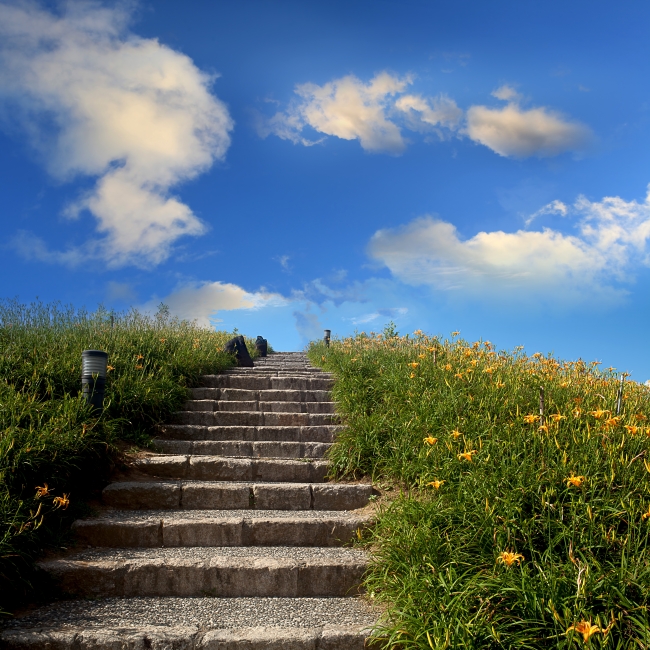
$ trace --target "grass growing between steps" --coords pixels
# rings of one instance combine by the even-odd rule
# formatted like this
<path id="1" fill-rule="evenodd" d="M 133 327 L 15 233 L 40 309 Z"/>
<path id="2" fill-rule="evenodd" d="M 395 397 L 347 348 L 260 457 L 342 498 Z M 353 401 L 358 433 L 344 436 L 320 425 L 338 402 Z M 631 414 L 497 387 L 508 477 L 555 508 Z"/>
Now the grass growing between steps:
<path id="1" fill-rule="evenodd" d="M 94 313 L 38 303 L 27 306 L 13 301 L 0 302 L 0 611 L 14 607 L 23 599 L 33 597 L 36 587 L 33 563 L 47 547 L 61 543 L 72 520 L 84 511 L 84 500 L 105 483 L 118 439 L 138 444 L 146 443 L 154 426 L 180 408 L 187 396 L 187 388 L 196 384 L 202 374 L 219 372 L 233 365 L 235 359 L 221 350 L 232 334 L 215 331 L 169 317 L 164 308 L 153 318 L 134 311 L 113 316 L 102 309 Z M 85 348 L 107 351 L 109 367 L 103 412 L 98 417 L 85 405 L 81 393 L 81 353 Z M 256 348 L 248 341 L 251 354 Z"/>
<path id="2" fill-rule="evenodd" d="M 381 510 L 375 527 L 363 540 L 375 557 L 364 584 L 370 597 L 387 605 L 389 615 L 378 633 L 387 648 L 650 648 L 650 456 L 650 389 L 625 380 L 620 415 L 615 414 L 619 384 L 613 369 L 599 370 L 597 363 L 565 362 L 538 353 L 528 357 L 521 349 L 499 353 L 488 341 L 471 343 L 458 338 L 443 340 L 419 333 L 401 338 L 388 329 L 384 335 L 363 335 L 309 348 L 311 361 L 336 374 L 334 396 L 349 425 L 332 448 L 330 458 L 338 477 L 362 475 L 403 485 L 402 494 Z M 540 387 L 544 388 L 544 417 L 540 419 Z"/>

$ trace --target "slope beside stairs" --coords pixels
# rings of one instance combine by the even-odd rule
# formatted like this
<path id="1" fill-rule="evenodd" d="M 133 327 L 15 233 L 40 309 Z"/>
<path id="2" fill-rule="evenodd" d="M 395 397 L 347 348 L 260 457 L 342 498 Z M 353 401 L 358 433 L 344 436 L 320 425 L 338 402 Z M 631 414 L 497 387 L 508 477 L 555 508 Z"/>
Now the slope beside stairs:
<path id="1" fill-rule="evenodd" d="M 303 353 L 278 353 L 255 361 L 255 366 L 204 377 L 204 387 L 193 389 L 193 397 L 171 424 L 161 427 L 156 446 L 162 452 L 138 457 L 128 473 L 103 489 L 103 508 L 97 516 L 73 523 L 78 545 L 72 554 L 40 563 L 69 597 L 12 622 L 0 635 L 0 647 L 15 650 L 163 650 L 360 650 L 377 615 L 359 596 L 359 584 L 368 560 L 362 551 L 344 546 L 371 520 L 366 507 L 373 488 L 367 484 L 339 484 L 326 482 L 327 462 L 323 457 L 340 427 L 329 394 L 333 381 L 329 374 L 311 366 Z"/>

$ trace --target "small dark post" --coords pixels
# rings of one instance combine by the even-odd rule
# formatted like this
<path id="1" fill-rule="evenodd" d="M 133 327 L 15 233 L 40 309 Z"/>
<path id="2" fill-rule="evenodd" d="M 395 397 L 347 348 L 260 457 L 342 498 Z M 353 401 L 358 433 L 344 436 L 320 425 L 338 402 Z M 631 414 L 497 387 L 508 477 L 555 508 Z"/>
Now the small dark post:
<path id="1" fill-rule="evenodd" d="M 621 376 L 620 385 L 618 390 L 616 408 L 616 415 L 618 416 L 620 413 L 622 405 L 622 401 L 624 384 L 624 379 L 625 375 L 623 373 Z"/>
<path id="2" fill-rule="evenodd" d="M 111 329 L 115 328 L 114 327 L 114 315 L 112 311 L 111 313 Z"/>
<path id="3" fill-rule="evenodd" d="M 261 336 L 257 336 L 256 340 L 255 345 L 258 351 L 259 351 L 260 357 L 267 357 L 268 349 L 268 341 Z"/>
<path id="4" fill-rule="evenodd" d="M 91 404 L 94 410 L 98 411 L 102 409 L 104 396 L 107 371 L 107 363 L 108 355 L 106 352 L 95 350 L 86 350 L 82 352 L 82 385 L 83 395 L 87 403 Z"/>
<path id="5" fill-rule="evenodd" d="M 545 421 L 544 414 L 544 410 L 545 406 L 544 401 L 544 389 L 541 385 L 540 387 L 539 402 L 540 422 L 540 426 L 543 426 Z"/>
<path id="6" fill-rule="evenodd" d="M 330 347 L 331 330 L 327 329 L 325 329 L 324 332 L 324 341 L 327 347 Z"/>

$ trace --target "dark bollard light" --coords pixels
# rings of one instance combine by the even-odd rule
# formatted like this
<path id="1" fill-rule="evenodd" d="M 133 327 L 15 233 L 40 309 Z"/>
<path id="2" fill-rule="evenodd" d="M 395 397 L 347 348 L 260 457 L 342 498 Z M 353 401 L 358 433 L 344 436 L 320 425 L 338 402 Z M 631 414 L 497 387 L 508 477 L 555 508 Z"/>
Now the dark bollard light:
<path id="1" fill-rule="evenodd" d="M 86 350 L 82 352 L 82 383 L 83 395 L 86 402 L 92 405 L 95 411 L 102 409 L 103 403 L 107 370 L 108 353 L 96 350 Z"/>
<path id="2" fill-rule="evenodd" d="M 256 340 L 255 345 L 260 354 L 260 357 L 267 357 L 268 349 L 268 341 L 261 336 L 257 336 Z"/>
<path id="3" fill-rule="evenodd" d="M 327 347 L 329 347 L 330 346 L 331 330 L 327 329 L 325 329 L 324 332 L 324 341 Z"/>

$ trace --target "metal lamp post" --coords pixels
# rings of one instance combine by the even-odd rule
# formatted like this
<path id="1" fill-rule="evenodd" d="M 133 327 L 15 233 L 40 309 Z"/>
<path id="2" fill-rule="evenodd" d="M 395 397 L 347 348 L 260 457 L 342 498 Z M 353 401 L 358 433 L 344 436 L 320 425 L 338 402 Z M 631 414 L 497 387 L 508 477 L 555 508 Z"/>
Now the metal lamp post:
<path id="1" fill-rule="evenodd" d="M 324 341 L 327 347 L 329 347 L 330 346 L 331 330 L 327 329 L 325 329 L 324 332 Z"/>
<path id="2" fill-rule="evenodd" d="M 102 409 L 103 403 L 107 371 L 107 363 L 108 355 L 106 352 L 95 350 L 86 350 L 82 352 L 82 386 L 84 399 L 88 403 L 97 411 Z"/>

